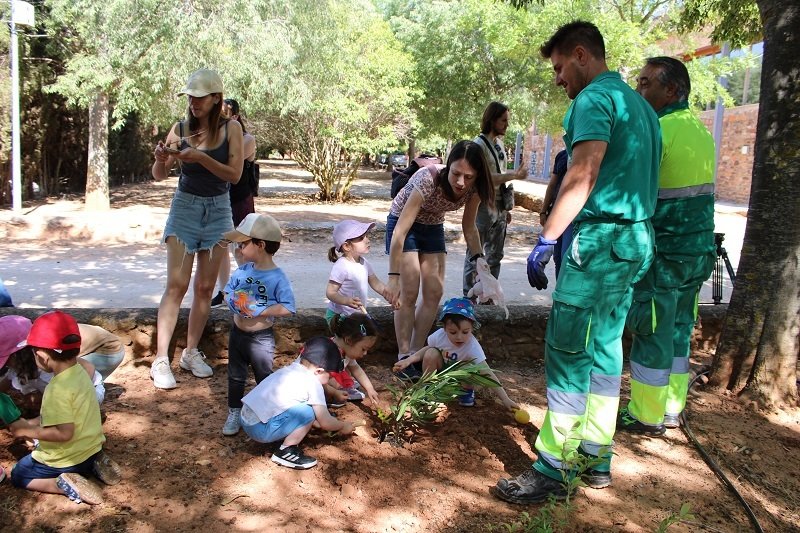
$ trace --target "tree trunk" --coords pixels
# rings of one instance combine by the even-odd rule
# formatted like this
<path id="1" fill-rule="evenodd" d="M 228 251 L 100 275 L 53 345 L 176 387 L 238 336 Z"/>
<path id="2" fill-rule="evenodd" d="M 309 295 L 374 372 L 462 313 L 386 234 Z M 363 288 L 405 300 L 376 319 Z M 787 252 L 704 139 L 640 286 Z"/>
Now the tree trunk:
<path id="1" fill-rule="evenodd" d="M 89 135 L 87 175 L 85 199 L 85 209 L 90 210 L 106 210 L 110 209 L 108 165 L 108 129 L 109 99 L 106 93 L 100 91 L 90 105 L 89 110 Z"/>
<path id="2" fill-rule="evenodd" d="M 796 28 L 800 26 L 800 7 L 792 0 L 758 0 L 764 31 L 764 49 L 759 113 L 748 219 L 735 286 L 716 353 L 711 384 L 745 395 L 765 407 L 797 407 L 797 363 L 800 344 L 800 192 L 800 92 L 800 71 L 797 67 L 796 50 L 791 44 Z"/>

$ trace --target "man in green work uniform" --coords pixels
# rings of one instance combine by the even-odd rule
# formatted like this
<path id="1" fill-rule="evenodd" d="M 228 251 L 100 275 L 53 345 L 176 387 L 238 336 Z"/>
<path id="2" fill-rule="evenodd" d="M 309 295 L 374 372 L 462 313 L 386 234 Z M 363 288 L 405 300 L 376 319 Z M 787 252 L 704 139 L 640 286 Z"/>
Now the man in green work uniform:
<path id="1" fill-rule="evenodd" d="M 616 429 L 656 436 L 665 434 L 665 427 L 677 427 L 680 414 L 685 406 L 688 387 L 690 339 L 697 316 L 697 302 L 700 288 L 710 275 L 715 261 L 714 224 L 714 179 L 715 143 L 708 130 L 689 108 L 690 79 L 686 67 L 678 60 L 667 57 L 649 58 L 638 79 L 637 89 L 657 113 L 661 127 L 663 148 L 660 170 L 658 200 L 652 222 L 655 231 L 656 257 L 645 277 L 635 285 L 632 305 L 626 323 L 633 333 L 630 361 L 631 373 L 631 400 L 619 416 Z"/>
<path id="2" fill-rule="evenodd" d="M 651 107 L 621 79 L 620 73 L 607 70 L 603 37 L 593 24 L 579 21 L 562 26 L 541 49 L 542 56 L 551 60 L 557 84 L 564 87 L 569 98 L 574 100 L 564 119 L 564 138 L 571 162 L 555 204 L 528 259 L 529 283 L 540 290 L 548 285 L 544 269 L 552 254 L 557 237 L 574 221 L 573 241 L 564 257 L 553 298 L 553 307 L 547 327 L 545 352 L 548 410 L 535 445 L 539 457 L 530 469 L 513 479 L 500 479 L 492 491 L 497 497 L 513 503 L 528 504 L 567 496 L 561 480 L 572 472 L 571 461 L 580 454 L 592 459 L 593 468 L 584 472 L 584 483 L 598 489 L 611 483 L 610 459 L 617 414 L 622 366 L 621 336 L 631 301 L 632 285 L 644 275 L 653 259 L 653 231 L 649 220 L 656 206 L 661 142 L 657 118 Z"/>

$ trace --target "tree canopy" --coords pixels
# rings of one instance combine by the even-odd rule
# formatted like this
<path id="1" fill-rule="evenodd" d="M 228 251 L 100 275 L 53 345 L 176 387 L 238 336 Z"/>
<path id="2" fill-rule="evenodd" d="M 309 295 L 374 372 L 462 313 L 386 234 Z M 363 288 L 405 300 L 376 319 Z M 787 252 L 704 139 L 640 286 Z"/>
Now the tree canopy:
<path id="1" fill-rule="evenodd" d="M 686 51 L 663 49 L 664 39 L 679 23 L 683 3 L 676 0 L 574 0 L 566 10 L 564 1 L 523 2 L 483 0 L 324 0 L 248 0 L 173 2 L 109 0 L 46 0 L 40 7 L 38 33 L 48 37 L 22 42 L 24 53 L 39 55 L 24 65 L 27 80 L 37 67 L 44 73 L 35 84 L 23 85 L 24 99 L 45 90 L 62 115 L 77 114 L 61 126 L 74 129 L 74 138 L 103 136 L 102 124 L 76 111 L 88 109 L 111 118 L 110 160 L 115 173 L 148 174 L 153 130 L 157 137 L 186 112 L 185 99 L 174 96 L 192 70 L 203 67 L 217 69 L 224 80 L 226 96 L 238 99 L 247 118 L 253 119 L 260 146 L 290 146 L 297 160 L 315 175 L 323 199 L 345 199 L 361 155 L 395 149 L 413 140 L 426 147 L 452 139 L 475 136 L 483 108 L 494 99 L 511 106 L 512 132 L 526 130 L 533 118 L 539 130 L 558 135 L 568 99 L 554 84 L 549 64 L 540 57 L 539 47 L 560 24 L 579 18 L 595 21 L 606 37 L 609 67 L 620 70 L 632 84 L 645 56 Z M 690 62 L 694 99 L 701 102 L 715 101 L 720 89 L 714 78 L 737 68 L 736 60 Z M 75 173 L 65 162 L 35 164 L 35 158 L 52 157 L 43 133 L 30 129 L 24 133 L 27 143 L 35 147 L 26 163 L 26 182 L 45 168 Z M 686 5 L 694 9 L 722 13 L 723 0 L 694 0 Z M 79 168 L 92 158 L 73 158 L 69 164 Z M 0 137 L 8 133 L 8 118 L 3 116 Z M 35 105 L 22 110 L 29 120 Z M 132 157 L 131 144 L 137 145 L 139 157 Z M 91 146 L 88 151 L 107 150 L 104 145 Z M 69 175 L 70 181 L 87 177 Z M 105 100 L 105 107 L 91 107 Z"/>

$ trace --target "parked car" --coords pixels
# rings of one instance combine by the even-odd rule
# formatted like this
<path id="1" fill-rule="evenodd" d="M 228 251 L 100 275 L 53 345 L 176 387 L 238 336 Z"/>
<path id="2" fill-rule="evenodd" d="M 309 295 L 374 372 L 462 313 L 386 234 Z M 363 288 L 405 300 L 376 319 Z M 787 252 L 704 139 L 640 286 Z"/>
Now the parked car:
<path id="1" fill-rule="evenodd" d="M 403 168 L 408 166 L 408 157 L 406 153 L 400 151 L 392 153 L 389 157 L 389 162 L 393 167 L 398 168 Z"/>

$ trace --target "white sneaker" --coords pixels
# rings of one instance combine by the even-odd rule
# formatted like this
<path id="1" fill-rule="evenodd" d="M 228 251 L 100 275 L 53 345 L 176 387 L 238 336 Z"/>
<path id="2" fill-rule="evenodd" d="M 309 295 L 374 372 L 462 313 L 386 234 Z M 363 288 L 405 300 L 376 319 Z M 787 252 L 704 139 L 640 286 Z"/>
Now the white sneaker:
<path id="1" fill-rule="evenodd" d="M 176 381 L 170 369 L 169 361 L 165 358 L 158 358 L 151 364 L 150 376 L 153 381 L 154 386 L 159 389 L 171 389 L 176 388 Z"/>
<path id="2" fill-rule="evenodd" d="M 191 371 L 194 376 L 202 378 L 212 377 L 213 371 L 211 367 L 204 362 L 206 358 L 202 351 L 195 348 L 191 349 L 184 349 L 179 363 L 180 367 L 185 370 Z"/>
<path id="3" fill-rule="evenodd" d="M 240 416 L 241 408 L 229 408 L 228 416 L 224 425 L 222 429 L 222 434 L 226 436 L 231 436 L 235 435 L 239 432 L 241 427 Z"/>

